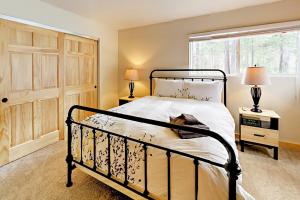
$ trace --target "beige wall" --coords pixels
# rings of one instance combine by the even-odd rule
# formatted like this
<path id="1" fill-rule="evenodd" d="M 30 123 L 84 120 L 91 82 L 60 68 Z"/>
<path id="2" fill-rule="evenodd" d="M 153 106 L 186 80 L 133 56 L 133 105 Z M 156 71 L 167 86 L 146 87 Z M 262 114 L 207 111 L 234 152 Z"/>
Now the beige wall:
<path id="1" fill-rule="evenodd" d="M 24 1 L 16 0 L 0 0 L 0 14 L 18 18 L 28 20 L 42 24 L 76 33 L 94 36 L 100 39 L 100 47 L 99 51 L 100 57 L 100 69 L 99 73 L 100 81 L 100 107 L 105 109 L 117 105 L 118 81 L 117 77 L 118 69 L 117 65 L 118 31 L 113 29 L 108 26 L 92 20 L 58 8 L 37 0 L 28 0 Z"/>
<path id="2" fill-rule="evenodd" d="M 130 67 L 135 67 L 141 70 L 142 81 L 136 82 L 136 88 L 135 92 L 136 96 L 143 96 L 149 94 L 149 83 L 148 78 L 150 71 L 156 68 L 184 67 L 188 67 L 188 35 L 193 33 L 256 25 L 294 20 L 300 20 L 300 1 L 296 0 L 288 0 L 260 6 L 247 8 L 231 11 L 185 19 L 180 20 L 119 31 L 119 96 L 128 95 L 128 82 L 123 80 L 123 76 L 125 68 Z M 280 128 L 281 131 L 280 140 L 295 143 L 300 143 L 300 103 L 296 101 L 295 94 L 295 78 L 291 77 L 272 77 L 272 85 L 263 87 L 263 93 L 260 105 L 264 108 L 269 109 L 273 109 L 281 115 Z M 249 92 L 250 88 L 240 84 L 240 76 L 229 77 L 228 86 L 228 107 L 236 121 L 238 120 L 238 106 L 252 106 L 252 100 Z"/>

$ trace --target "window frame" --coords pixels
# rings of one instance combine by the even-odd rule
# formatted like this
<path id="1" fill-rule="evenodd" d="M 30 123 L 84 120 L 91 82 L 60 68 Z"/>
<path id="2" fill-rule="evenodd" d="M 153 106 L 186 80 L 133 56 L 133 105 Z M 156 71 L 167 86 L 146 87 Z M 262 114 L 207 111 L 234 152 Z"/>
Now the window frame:
<path id="1" fill-rule="evenodd" d="M 266 24 L 262 25 L 242 27 L 230 29 L 217 30 L 215 31 L 195 33 L 189 34 L 188 47 L 188 55 L 189 59 L 188 66 L 190 69 L 191 65 L 191 45 L 193 41 L 204 41 L 220 39 L 233 38 L 237 37 L 250 36 L 267 34 L 271 34 L 283 32 L 296 31 L 300 31 L 300 20 L 296 20 L 298 21 L 291 21 L 279 23 Z M 295 77 L 297 76 L 296 72 L 295 74 L 290 74 L 282 73 L 277 74 L 271 73 L 270 76 L 275 77 Z M 227 76 L 240 76 L 242 73 L 240 67 L 239 60 L 236 67 L 236 73 L 231 74 L 227 74 Z M 237 51 L 237 55 L 239 52 L 241 51 Z"/>

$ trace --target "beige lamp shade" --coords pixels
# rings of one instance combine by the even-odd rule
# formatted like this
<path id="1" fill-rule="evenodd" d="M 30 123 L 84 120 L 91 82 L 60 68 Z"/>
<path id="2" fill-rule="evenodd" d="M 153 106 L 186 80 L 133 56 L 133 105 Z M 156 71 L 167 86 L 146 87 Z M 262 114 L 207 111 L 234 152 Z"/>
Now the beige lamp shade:
<path id="1" fill-rule="evenodd" d="M 248 67 L 245 72 L 244 76 L 242 80 L 242 84 L 249 85 L 267 85 L 271 83 L 267 72 L 265 68 L 264 67 L 260 67 L 254 66 L 252 67 Z"/>
<path id="2" fill-rule="evenodd" d="M 125 73 L 125 77 L 124 75 L 125 80 L 134 80 L 134 81 L 139 79 L 138 70 L 134 69 L 127 69 Z"/>

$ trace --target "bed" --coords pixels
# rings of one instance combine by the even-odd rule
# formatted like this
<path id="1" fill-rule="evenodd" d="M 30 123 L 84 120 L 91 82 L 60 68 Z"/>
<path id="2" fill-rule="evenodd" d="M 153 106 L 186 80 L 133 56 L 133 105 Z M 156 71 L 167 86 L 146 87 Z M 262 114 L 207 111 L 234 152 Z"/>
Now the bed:
<path id="1" fill-rule="evenodd" d="M 135 199 L 172 199 L 176 200 L 187 199 L 253 199 L 242 187 L 240 169 L 234 135 L 234 121 L 226 107 L 226 74 L 219 70 L 198 70 L 201 71 L 220 72 L 221 76 L 208 76 L 187 77 L 192 81 L 200 80 L 223 81 L 223 104 L 207 101 L 200 101 L 192 99 L 168 97 L 148 96 L 124 105 L 105 111 L 76 105 L 70 109 L 67 121 L 68 129 L 68 153 L 67 157 L 68 173 L 67 187 L 72 186 L 71 173 L 76 167 L 131 197 Z M 183 113 L 188 113 L 193 115 L 202 122 L 209 126 L 211 130 L 203 130 L 186 126 L 180 126 L 168 123 L 170 116 L 177 116 Z M 187 79 L 182 77 L 154 76 L 155 72 L 181 72 L 192 71 L 185 69 L 155 70 L 150 74 L 150 95 L 153 91 L 152 88 L 153 78 L 164 79 Z M 193 139 L 180 139 L 170 128 L 200 133 L 207 136 Z M 72 112 L 76 109 L 97 113 L 78 123 L 72 119 Z"/>

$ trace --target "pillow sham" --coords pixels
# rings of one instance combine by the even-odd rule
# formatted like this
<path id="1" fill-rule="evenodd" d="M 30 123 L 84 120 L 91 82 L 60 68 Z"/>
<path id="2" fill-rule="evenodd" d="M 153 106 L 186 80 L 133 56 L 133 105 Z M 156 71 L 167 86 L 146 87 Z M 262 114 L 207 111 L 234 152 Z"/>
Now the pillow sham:
<path id="1" fill-rule="evenodd" d="M 154 94 L 155 96 L 164 97 L 182 98 L 183 96 L 182 92 L 183 88 L 183 80 L 173 80 L 161 79 L 155 78 L 155 85 Z"/>
<path id="2" fill-rule="evenodd" d="M 221 103 L 222 93 L 222 83 L 218 81 L 204 82 L 202 82 L 184 81 L 183 92 L 184 90 L 184 97 L 189 99 L 193 99 L 197 100 L 204 101 L 216 102 Z"/>

